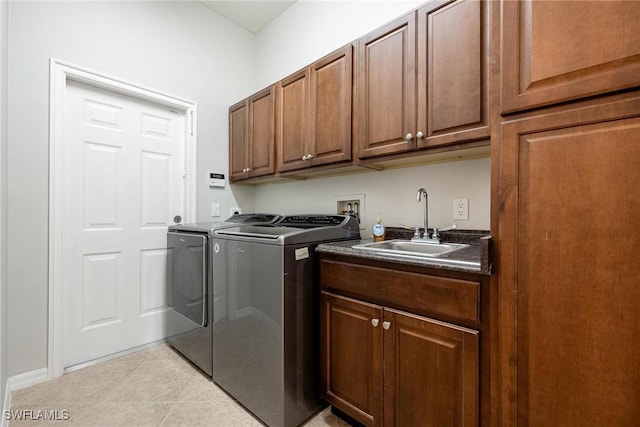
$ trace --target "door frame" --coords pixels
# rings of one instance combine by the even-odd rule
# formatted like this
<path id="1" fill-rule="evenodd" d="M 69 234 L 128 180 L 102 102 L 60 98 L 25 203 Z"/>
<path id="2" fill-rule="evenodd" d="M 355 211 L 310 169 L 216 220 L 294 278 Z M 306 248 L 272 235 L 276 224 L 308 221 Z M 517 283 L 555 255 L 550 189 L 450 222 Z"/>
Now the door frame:
<path id="1" fill-rule="evenodd" d="M 64 133 L 64 111 L 68 81 L 80 82 L 98 88 L 150 102 L 184 112 L 187 123 L 184 136 L 185 182 L 185 222 L 195 222 L 196 210 L 196 188 L 197 142 L 196 126 L 197 120 L 197 105 L 193 102 L 169 95 L 109 76 L 51 58 L 50 63 L 49 154 L 49 184 L 48 291 L 49 296 L 48 307 L 48 379 L 60 376 L 63 372 L 62 342 L 63 338 L 63 312 L 62 267 L 63 263 L 62 240 L 63 213 L 62 204 L 62 169 L 61 164 Z"/>

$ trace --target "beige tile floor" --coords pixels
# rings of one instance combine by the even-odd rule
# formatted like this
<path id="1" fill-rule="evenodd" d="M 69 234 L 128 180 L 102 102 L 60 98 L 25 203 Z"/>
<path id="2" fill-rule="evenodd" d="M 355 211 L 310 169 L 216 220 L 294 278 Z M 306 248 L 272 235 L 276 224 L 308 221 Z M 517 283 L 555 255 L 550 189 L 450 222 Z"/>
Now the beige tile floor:
<path id="1" fill-rule="evenodd" d="M 160 345 L 71 372 L 53 380 L 13 392 L 11 411 L 33 411 L 30 420 L 13 420 L 9 422 L 11 427 L 42 426 L 163 426 L 210 426 L 239 427 L 262 426 L 259 422 L 220 388 L 167 345 Z M 344 427 L 349 425 L 332 414 L 328 407 L 306 423 L 304 427 Z M 39 410 L 41 414 L 57 410 L 58 420 L 34 420 Z"/>

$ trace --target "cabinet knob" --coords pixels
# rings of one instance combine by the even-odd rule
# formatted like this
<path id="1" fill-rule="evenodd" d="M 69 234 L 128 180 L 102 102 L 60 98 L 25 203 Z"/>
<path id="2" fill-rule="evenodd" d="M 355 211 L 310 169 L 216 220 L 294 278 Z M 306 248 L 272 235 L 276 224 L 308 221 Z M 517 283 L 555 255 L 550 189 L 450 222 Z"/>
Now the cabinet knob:
<path id="1" fill-rule="evenodd" d="M 305 161 L 309 158 L 308 157 L 307 155 L 303 155 L 302 158 L 303 161 Z"/>
<path id="2" fill-rule="evenodd" d="M 384 321 L 382 324 L 383 329 L 388 330 L 390 328 L 391 322 L 387 321 Z"/>
<path id="3" fill-rule="evenodd" d="M 307 157 L 308 160 L 313 159 L 314 156 L 312 154 L 308 154 Z"/>
<path id="4" fill-rule="evenodd" d="M 253 169 L 249 168 L 246 168 L 246 171 L 247 173 L 251 171 Z"/>
<path id="5" fill-rule="evenodd" d="M 418 139 L 422 139 L 424 136 L 423 132 L 419 131 L 418 131 L 416 135 L 416 136 Z"/>
<path id="6" fill-rule="evenodd" d="M 377 327 L 379 323 L 379 319 L 375 318 L 371 320 L 371 324 L 375 327 Z"/>
<path id="7" fill-rule="evenodd" d="M 408 141 L 413 139 L 413 135 L 411 133 L 407 133 L 405 137 L 405 141 L 406 140 Z"/>
<path id="8" fill-rule="evenodd" d="M 247 168 L 243 168 L 242 172 L 245 173 L 247 172 Z"/>

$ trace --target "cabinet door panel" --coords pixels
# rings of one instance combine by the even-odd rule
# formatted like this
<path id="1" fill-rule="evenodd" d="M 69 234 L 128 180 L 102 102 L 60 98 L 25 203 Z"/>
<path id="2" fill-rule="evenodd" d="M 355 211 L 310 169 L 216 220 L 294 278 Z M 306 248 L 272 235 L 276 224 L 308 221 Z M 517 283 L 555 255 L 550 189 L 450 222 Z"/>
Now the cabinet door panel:
<path id="1" fill-rule="evenodd" d="M 270 87 L 256 94 L 249 99 L 249 149 L 251 176 L 261 176 L 275 173 L 275 100 L 274 87 Z"/>
<path id="2" fill-rule="evenodd" d="M 351 160 L 352 84 L 353 80 L 352 75 L 353 49 L 350 45 L 345 48 L 324 58 L 311 66 L 310 74 L 311 102 L 310 114 L 312 127 L 310 145 L 313 156 L 312 165 L 316 165 Z"/>
<path id="3" fill-rule="evenodd" d="M 501 313 L 502 349 L 501 390 L 518 390 L 502 396 L 503 424 L 546 426 L 572 425 L 589 426 L 629 426 L 638 424 L 638 397 L 640 393 L 640 345 L 637 337 L 640 332 L 640 300 L 638 252 L 639 229 L 636 225 L 640 220 L 640 97 L 624 102 L 616 102 L 556 115 L 546 115 L 504 125 L 503 192 L 501 226 Z M 624 118 L 616 120 L 612 113 Z"/>
<path id="4" fill-rule="evenodd" d="M 359 157 L 363 158 L 406 151 L 415 148 L 415 138 L 407 141 L 404 137 L 409 133 L 415 133 L 415 13 L 385 26 L 358 40 L 357 79 L 358 105 L 358 135 Z"/>
<path id="5" fill-rule="evenodd" d="M 470 427 L 479 425 L 478 403 L 479 399 L 479 348 L 478 332 L 406 313 L 385 309 L 385 321 L 390 322 L 391 328 L 385 331 L 385 384 L 384 407 L 385 425 L 406 426 Z"/>
<path id="6" fill-rule="evenodd" d="M 322 306 L 323 383 L 324 395 L 327 400 L 358 421 L 368 426 L 380 426 L 382 422 L 382 308 L 378 306 L 323 292 L 321 296 Z M 372 325 L 372 319 L 378 319 L 378 326 Z"/>
<path id="7" fill-rule="evenodd" d="M 458 0 L 436 9 L 429 5 L 418 11 L 419 26 L 418 51 L 418 122 L 417 129 L 426 136 L 418 141 L 418 147 L 421 148 L 489 137 L 488 74 L 488 36 L 487 3 L 478 1 L 466 0 Z"/>
<path id="8" fill-rule="evenodd" d="M 506 1 L 503 6 L 503 35 L 502 112 L 506 113 L 638 86 L 640 82 L 640 33 L 638 27 L 640 20 L 640 1 L 604 1 L 584 2 L 562 1 L 536 1 L 518 2 Z"/>
<path id="9" fill-rule="evenodd" d="M 279 103 L 278 126 L 278 171 L 285 171 L 303 168 L 307 166 L 307 162 L 301 158 L 309 153 L 308 143 L 309 133 L 308 127 L 309 119 L 309 82 L 308 67 L 281 81 L 279 85 L 278 92 Z"/>
<path id="10" fill-rule="evenodd" d="M 229 130 L 230 134 L 229 167 L 230 180 L 236 180 L 248 177 L 244 170 L 248 165 L 248 133 L 249 111 L 248 103 L 245 100 L 229 108 Z"/>

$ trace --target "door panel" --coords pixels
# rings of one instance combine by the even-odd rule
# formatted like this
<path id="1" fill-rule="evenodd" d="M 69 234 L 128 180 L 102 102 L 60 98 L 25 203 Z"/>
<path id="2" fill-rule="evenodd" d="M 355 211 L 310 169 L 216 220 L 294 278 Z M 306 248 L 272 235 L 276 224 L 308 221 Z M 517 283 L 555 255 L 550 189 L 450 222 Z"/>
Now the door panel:
<path id="1" fill-rule="evenodd" d="M 140 275 L 141 279 L 140 300 L 140 311 L 141 315 L 151 315 L 159 310 L 163 310 L 167 305 L 167 298 L 163 288 L 158 287 L 156 283 L 161 283 L 164 279 L 161 273 L 167 262 L 167 250 L 163 249 L 150 249 L 140 251 L 140 262 L 141 270 Z"/>
<path id="2" fill-rule="evenodd" d="M 309 137 L 309 80 L 308 69 L 306 68 L 281 81 L 278 88 L 278 107 L 279 111 L 278 118 L 278 171 L 285 171 L 299 169 L 306 167 L 308 163 L 302 158 L 309 153 L 308 141 Z"/>
<path id="3" fill-rule="evenodd" d="M 81 327 L 86 330 L 115 322 L 121 322 L 123 318 L 122 307 L 118 297 L 123 288 L 122 277 L 122 267 L 123 261 L 121 252 L 84 255 L 82 259 L 81 306 Z"/>
<path id="4" fill-rule="evenodd" d="M 357 50 L 358 135 L 359 157 L 363 158 L 406 151 L 415 148 L 415 139 L 405 140 L 406 134 L 414 132 L 416 100 L 415 91 L 415 14 L 412 13 L 383 27 L 358 40 Z"/>
<path id="5" fill-rule="evenodd" d="M 635 225 L 639 220 L 640 193 L 636 190 L 640 185 L 640 101 L 636 93 L 597 104 L 582 104 L 579 109 L 541 115 L 504 124 L 500 166 L 501 197 L 500 236 L 501 245 L 500 296 L 501 388 L 502 423 L 514 425 L 558 426 L 563 425 L 598 426 L 627 426 L 637 424 L 640 374 L 637 368 L 640 352 L 637 336 L 640 330 L 637 245 L 640 233 Z M 615 219 L 614 211 L 626 213 L 621 221 Z"/>
<path id="6" fill-rule="evenodd" d="M 85 184 L 83 188 L 83 210 L 84 214 L 82 217 L 85 230 L 96 230 L 108 228 L 115 229 L 123 229 L 124 208 L 122 204 L 122 193 L 124 189 L 124 162 L 122 158 L 122 146 L 106 145 L 85 141 L 83 141 L 83 162 L 85 166 L 82 178 Z"/>
<path id="7" fill-rule="evenodd" d="M 249 143 L 248 150 L 250 161 L 250 176 L 259 176 L 271 174 L 275 172 L 275 88 L 272 86 L 256 94 L 249 99 Z"/>
<path id="8" fill-rule="evenodd" d="M 242 179 L 247 177 L 245 170 L 249 164 L 248 154 L 249 134 L 248 130 L 249 116 L 249 112 L 248 101 L 245 100 L 230 107 L 229 120 L 230 144 L 229 153 L 229 173 L 232 180 Z"/>
<path id="9" fill-rule="evenodd" d="M 66 91 L 67 97 L 62 167 L 63 243 L 63 365 L 67 367 L 154 341 L 165 337 L 164 322 L 166 307 L 166 229 L 175 214 L 184 216 L 185 182 L 184 148 L 186 124 L 185 115 L 151 103 L 69 80 Z"/>
<path id="10" fill-rule="evenodd" d="M 502 87 L 502 112 L 506 113 L 638 86 L 638 76 L 640 72 L 640 33 L 637 26 L 640 21 L 640 1 L 604 1 L 584 2 L 562 1 L 532 1 L 522 2 L 508 1 L 503 4 L 502 32 L 503 58 Z"/>
<path id="11" fill-rule="evenodd" d="M 418 139 L 418 148 L 423 148 L 485 138 L 489 137 L 488 59 L 489 54 L 487 8 L 487 2 L 468 0 L 458 0 L 437 8 L 432 5 L 427 5 L 418 11 L 419 28 L 418 33 L 418 108 L 417 131 L 424 133 L 424 138 Z"/>
<path id="12" fill-rule="evenodd" d="M 317 165 L 350 160 L 351 156 L 352 90 L 352 75 L 353 49 L 350 45 L 312 64 L 310 74 L 311 101 L 310 114 L 311 122 L 310 145 L 313 158 L 310 164 Z"/>
<path id="13" fill-rule="evenodd" d="M 385 308 L 385 321 L 390 322 L 391 327 L 385 331 L 385 409 L 385 425 L 406 426 L 470 427 L 479 425 L 479 345 L 478 332 L 429 319 Z"/>
<path id="14" fill-rule="evenodd" d="M 171 155 L 143 151 L 141 154 L 141 168 L 140 172 L 141 184 L 141 225 L 143 228 L 158 227 L 168 227 L 167 218 L 171 218 L 171 213 L 169 210 L 172 206 L 169 199 L 171 196 L 171 187 L 170 182 L 172 174 L 173 160 Z"/>
<path id="15" fill-rule="evenodd" d="M 339 402 L 341 409 L 358 421 L 368 426 L 382 426 L 382 307 L 323 292 L 321 296 L 323 331 L 323 349 L 325 365 L 323 370 L 325 398 L 330 402 Z M 377 320 L 376 325 L 372 325 L 372 320 Z"/>

